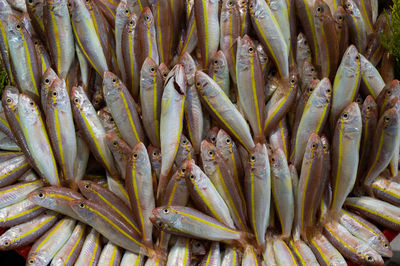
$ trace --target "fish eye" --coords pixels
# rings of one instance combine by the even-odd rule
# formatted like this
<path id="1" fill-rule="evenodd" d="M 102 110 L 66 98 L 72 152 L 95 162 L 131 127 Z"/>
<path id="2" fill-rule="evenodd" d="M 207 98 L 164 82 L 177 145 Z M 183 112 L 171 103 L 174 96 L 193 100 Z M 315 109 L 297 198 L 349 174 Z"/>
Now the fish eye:
<path id="1" fill-rule="evenodd" d="M 43 198 L 44 197 L 44 193 L 39 193 L 38 196 L 39 198 Z"/>
<path id="2" fill-rule="evenodd" d="M 355 58 L 357 60 L 360 58 L 358 54 Z"/>
<path id="3" fill-rule="evenodd" d="M 138 156 L 138 154 L 136 153 L 134 153 L 133 156 L 136 160 Z"/>
<path id="4" fill-rule="evenodd" d="M 114 122 L 114 119 L 112 118 L 110 118 L 110 122 Z"/>
<path id="5" fill-rule="evenodd" d="M 209 156 L 211 156 L 215 153 L 213 151 L 209 151 Z"/>
<path id="6" fill-rule="evenodd" d="M 134 23 L 132 20 L 128 23 L 131 25 L 135 24 Z"/>
<path id="7" fill-rule="evenodd" d="M 195 245 L 196 247 L 200 247 L 201 245 L 198 241 Z"/>
<path id="8" fill-rule="evenodd" d="M 45 83 L 47 84 L 51 82 L 50 81 L 49 79 L 45 79 Z"/>
<path id="9" fill-rule="evenodd" d="M 313 90 L 313 88 L 311 87 L 307 89 L 309 90 L 307 91 L 312 92 Z"/>
<path id="10" fill-rule="evenodd" d="M 344 119 L 348 119 L 349 116 L 348 113 L 344 113 L 343 116 Z"/>
<path id="11" fill-rule="evenodd" d="M 31 258 L 28 262 L 29 264 L 33 264 L 34 262 L 33 258 L 32 260 Z"/>
<path id="12" fill-rule="evenodd" d="M 370 109 L 369 105 L 366 109 L 369 111 Z"/>
<path id="13" fill-rule="evenodd" d="M 127 8 L 125 11 L 126 14 L 129 14 L 129 10 Z"/>
<path id="14" fill-rule="evenodd" d="M 327 145 L 323 145 L 323 150 L 328 150 L 328 146 Z"/>
<path id="15" fill-rule="evenodd" d="M 182 143 L 185 144 L 187 144 L 187 140 L 185 138 Z"/>
<path id="16" fill-rule="evenodd" d="M 368 256 L 367 259 L 368 261 L 372 261 L 373 260 L 372 256 Z"/>
<path id="17" fill-rule="evenodd" d="M 80 208 L 84 208 L 85 206 L 85 205 L 82 201 L 79 205 Z"/>
<path id="18" fill-rule="evenodd" d="M 321 7 L 318 7 L 317 10 L 317 12 L 321 12 Z"/>
<path id="19" fill-rule="evenodd" d="M 68 3 L 68 7 L 72 7 L 72 4 L 70 3 Z"/>
<path id="20" fill-rule="evenodd" d="M 295 84 L 295 79 L 291 79 L 290 82 L 290 84 Z"/>
<path id="21" fill-rule="evenodd" d="M 4 246 L 9 246 L 10 244 L 10 243 L 7 239 L 4 243 Z"/>
<path id="22" fill-rule="evenodd" d="M 214 64 L 218 64 L 218 61 L 216 60 L 215 59 Z"/>
<path id="23" fill-rule="evenodd" d="M 253 4 L 251 3 L 249 6 L 250 9 L 253 8 Z"/>
<path id="24" fill-rule="evenodd" d="M 233 1 L 229 1 L 228 4 L 230 6 L 234 5 L 233 4 Z"/>
<path id="25" fill-rule="evenodd" d="M 117 146 L 118 144 L 117 140 L 116 142 L 115 140 L 113 143 L 113 146 Z"/>
<path id="26" fill-rule="evenodd" d="M 386 244 L 385 242 L 384 247 L 386 247 L 387 249 L 388 245 L 387 242 Z"/>
<path id="27" fill-rule="evenodd" d="M 312 148 L 316 149 L 318 146 L 317 144 L 313 144 L 312 147 Z"/>
<path id="28" fill-rule="evenodd" d="M 22 28 L 21 27 L 20 24 L 17 24 L 16 27 L 18 29 Z"/>
<path id="29" fill-rule="evenodd" d="M 11 98 L 7 98 L 6 101 L 7 103 L 11 103 L 12 99 L 11 101 Z"/>
<path id="30" fill-rule="evenodd" d="M 156 71 L 155 70 L 155 68 L 153 67 L 149 70 L 152 72 Z"/>
<path id="31" fill-rule="evenodd" d="M 316 70 L 314 68 L 310 68 L 310 71 L 313 72 Z"/>
<path id="32" fill-rule="evenodd" d="M 36 39 L 34 42 L 35 45 L 38 45 L 38 41 Z"/>
<path id="33" fill-rule="evenodd" d="M 213 142 L 215 142 L 216 139 L 214 138 L 216 137 L 212 137 L 211 140 Z"/>
<path id="34" fill-rule="evenodd" d="M 34 105 L 33 101 L 30 101 L 29 103 L 32 107 Z"/>
<path id="35" fill-rule="evenodd" d="M 167 73 L 164 73 L 163 76 L 166 77 L 167 77 Z M 197 86 L 200 86 L 200 83 L 198 83 L 199 85 Z"/>
<path id="36" fill-rule="evenodd" d="M 95 102 L 96 104 L 100 102 L 99 101 L 98 99 L 95 99 Z"/>
<path id="37" fill-rule="evenodd" d="M 250 158 L 250 161 L 253 162 L 256 160 L 255 156 L 253 154 Z"/>
<path id="38" fill-rule="evenodd" d="M 111 81 L 114 83 L 116 83 L 117 80 L 115 78 Z"/>
<path id="39" fill-rule="evenodd" d="M 339 15 L 338 18 L 339 20 L 343 20 L 343 16 Z"/>
<path id="40" fill-rule="evenodd" d="M 384 118 L 385 122 L 389 122 L 390 120 L 390 118 L 388 117 L 386 117 Z"/>
<path id="41" fill-rule="evenodd" d="M 153 152 L 153 156 L 157 156 L 157 153 L 155 152 Z"/>
<path id="42" fill-rule="evenodd" d="M 253 49 L 255 48 L 251 47 L 247 50 L 251 53 L 255 50 Z"/>
<path id="43" fill-rule="evenodd" d="M 230 139 L 228 139 L 230 138 L 226 139 L 226 143 L 229 144 L 231 143 Z"/>
<path id="44" fill-rule="evenodd" d="M 186 171 L 185 167 L 184 169 L 183 167 L 181 170 L 182 173 L 185 173 Z"/>
<path id="45" fill-rule="evenodd" d="M 57 96 L 57 92 L 55 91 L 51 94 L 53 94 L 53 96 Z"/>
<path id="46" fill-rule="evenodd" d="M 200 87 L 201 83 L 200 85 L 200 82 L 197 82 L 196 85 L 196 87 Z M 163 75 L 166 76 L 166 74 Z"/>
<path id="47" fill-rule="evenodd" d="M 190 179 L 194 179 L 195 178 L 193 174 L 191 176 L 190 174 Z"/>
<path id="48" fill-rule="evenodd" d="M 330 93 L 331 91 L 331 89 L 327 89 L 327 92 Z"/>
<path id="49" fill-rule="evenodd" d="M 89 189 L 90 187 L 89 183 L 88 185 L 87 183 L 85 186 L 86 189 Z"/>
<path id="50" fill-rule="evenodd" d="M 272 162 L 275 162 L 275 158 L 273 156 L 271 159 Z"/>
<path id="51" fill-rule="evenodd" d="M 386 93 L 387 95 L 391 95 L 391 90 L 387 90 Z"/>
<path id="52" fill-rule="evenodd" d="M 28 0 L 28 3 L 32 4 L 33 2 L 33 0 Z"/>
<path id="53" fill-rule="evenodd" d="M 145 16 L 144 18 L 145 20 L 149 20 L 150 19 L 149 16 Z"/>
<path id="54" fill-rule="evenodd" d="M 164 208 L 163 211 L 166 215 L 167 214 L 169 213 L 169 209 L 168 208 Z"/>
<path id="55" fill-rule="evenodd" d="M 77 103 L 79 102 L 79 100 L 76 96 L 76 98 L 74 98 L 74 102 Z"/>

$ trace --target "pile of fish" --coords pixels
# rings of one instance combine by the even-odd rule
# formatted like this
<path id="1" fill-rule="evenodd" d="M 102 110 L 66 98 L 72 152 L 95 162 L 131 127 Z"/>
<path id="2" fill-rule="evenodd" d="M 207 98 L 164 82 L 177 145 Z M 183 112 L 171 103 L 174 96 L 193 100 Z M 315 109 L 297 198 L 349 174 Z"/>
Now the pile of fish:
<path id="1" fill-rule="evenodd" d="M 388 31 L 389 12 L 379 14 L 377 0 L 93 0 L 0 0 L 0 52 L 4 68 L 12 85 L 5 88 L 1 98 L 0 113 L 0 227 L 7 229 L 0 237 L 0 250 L 10 250 L 32 244 L 26 265 L 250 265 L 347 265 L 345 260 L 364 265 L 382 265 L 385 257 L 392 257 L 391 245 L 381 230 L 400 231 L 400 181 L 399 177 L 400 85 L 394 76 L 394 60 L 382 46 L 380 36 Z"/>

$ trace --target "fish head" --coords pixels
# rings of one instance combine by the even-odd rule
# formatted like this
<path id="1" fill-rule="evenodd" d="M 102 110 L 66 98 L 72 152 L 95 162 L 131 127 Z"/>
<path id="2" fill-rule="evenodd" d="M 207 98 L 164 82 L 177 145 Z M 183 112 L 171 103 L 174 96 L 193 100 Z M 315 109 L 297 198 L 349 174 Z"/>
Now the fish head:
<path id="1" fill-rule="evenodd" d="M 325 77 L 319 82 L 315 91 L 315 93 L 318 93 L 321 100 L 322 98 L 324 102 L 329 103 L 332 95 L 332 87 L 331 83 L 329 79 Z"/>
<path id="2" fill-rule="evenodd" d="M 254 170 L 262 170 L 266 168 L 267 166 L 269 158 L 267 149 L 265 144 L 257 143 L 250 153 L 247 160 L 248 167 L 253 171 Z"/>
<path id="3" fill-rule="evenodd" d="M 360 133 L 361 135 L 362 125 L 361 112 L 359 107 L 357 103 L 353 102 L 351 104 L 347 106 L 341 114 L 337 122 L 337 127 L 341 128 L 342 131 L 343 129 L 344 134 L 349 137 L 354 136 L 358 137 Z"/>
<path id="4" fill-rule="evenodd" d="M 152 30 L 150 29 L 154 28 L 154 18 L 150 8 L 149 7 L 145 7 L 142 12 L 140 17 L 139 20 L 140 25 L 142 25 L 148 30 Z"/>
<path id="5" fill-rule="evenodd" d="M 72 106 L 74 106 L 81 111 L 86 109 L 91 104 L 84 91 L 82 87 L 80 86 L 76 87 L 74 86 L 71 90 L 71 100 Z"/>
<path id="6" fill-rule="evenodd" d="M 137 165 L 145 164 L 145 163 L 148 159 L 147 149 L 146 149 L 145 145 L 141 142 L 135 145 L 135 146 L 132 150 L 132 154 L 130 158 L 131 161 Z"/>
<path id="7" fill-rule="evenodd" d="M 48 107 L 54 105 L 67 103 L 69 101 L 69 97 L 68 92 L 66 86 L 65 80 L 57 78 L 52 82 L 52 84 L 49 89 L 48 94 Z"/>
<path id="8" fill-rule="evenodd" d="M 219 74 L 223 72 L 227 67 L 227 63 L 226 58 L 222 50 L 219 50 L 211 60 L 210 63 L 209 68 L 209 72 L 211 76 L 211 73 L 217 73 Z"/>
<path id="9" fill-rule="evenodd" d="M 152 82 L 159 72 L 158 71 L 158 66 L 154 60 L 150 57 L 147 57 L 143 63 L 141 70 L 141 80 L 146 80 L 151 79 Z M 150 88 L 148 89 L 154 89 L 152 88 L 148 87 Z"/>
<path id="10" fill-rule="evenodd" d="M 161 163 L 161 150 L 155 146 L 149 145 L 147 149 L 148 149 L 149 158 L 152 165 L 157 162 L 160 163 Z"/>
<path id="11" fill-rule="evenodd" d="M 12 246 L 18 243 L 17 241 L 14 242 L 12 237 L 7 234 L 2 234 L 4 235 L 0 236 L 0 251 L 7 250 L 11 249 Z"/>
<path id="12" fill-rule="evenodd" d="M 27 9 L 35 10 L 37 8 L 43 8 L 44 2 L 44 0 L 28 0 L 24 1 L 26 2 Z M 1 10 L 2 10 L 1 6 L 0 9 Z"/>
<path id="13" fill-rule="evenodd" d="M 396 108 L 391 108 L 387 110 L 380 119 L 382 119 L 383 127 L 385 131 L 385 132 L 389 132 L 397 134 L 399 125 L 399 119 L 398 112 Z"/>
<path id="14" fill-rule="evenodd" d="M 117 7 L 115 14 L 117 18 L 124 20 L 124 18 L 129 19 L 129 17 L 131 13 L 129 9 L 126 1 L 120 1 Z"/>
<path id="15" fill-rule="evenodd" d="M 86 195 L 90 195 L 93 191 L 94 193 L 93 184 L 97 184 L 95 182 L 87 180 L 81 180 L 77 182 L 78 187 L 82 194 L 86 196 Z"/>
<path id="16" fill-rule="evenodd" d="M 161 63 L 158 68 L 159 71 L 162 77 L 164 82 L 165 82 L 168 75 L 170 71 L 166 64 L 165 63 Z"/>
<path id="17" fill-rule="evenodd" d="M 125 27 L 126 27 L 129 33 L 132 34 L 132 33 L 136 31 L 135 30 L 137 25 L 138 19 L 136 14 L 132 13 L 129 17 Z"/>
<path id="18" fill-rule="evenodd" d="M 219 150 L 226 150 L 230 152 L 228 153 L 232 153 L 233 152 L 233 148 L 236 147 L 236 146 L 233 140 L 230 136 L 225 130 L 221 129 L 218 132 L 217 136 L 216 145 Z"/>
<path id="19" fill-rule="evenodd" d="M 188 181 L 189 182 L 193 184 L 199 184 L 203 178 L 204 178 L 202 170 L 195 164 L 194 160 L 187 160 L 184 162 L 184 166 L 181 170 L 185 169 L 184 174 L 185 172 L 185 176 Z"/>
<path id="20" fill-rule="evenodd" d="M 311 80 L 309 81 L 317 79 L 317 74 L 316 70 L 314 66 L 311 62 L 305 60 L 302 66 L 302 70 L 301 68 L 303 79 Z"/>
<path id="21" fill-rule="evenodd" d="M 77 215 L 79 217 L 85 221 L 87 222 L 90 221 L 93 215 L 90 209 L 90 206 L 87 204 L 90 202 L 84 199 L 79 199 L 81 200 L 73 200 L 68 203 L 71 208 Z"/>
<path id="22" fill-rule="evenodd" d="M 125 86 L 122 81 L 118 76 L 113 73 L 109 71 L 105 71 L 104 73 L 103 80 L 103 90 L 106 97 L 110 97 L 115 98 L 113 97 L 118 97 Z"/>
<path id="23" fill-rule="evenodd" d="M 333 17 L 339 28 L 341 28 L 345 21 L 346 12 L 344 8 L 341 6 L 339 6 L 336 10 L 333 15 Z"/>
<path id="24" fill-rule="evenodd" d="M 326 19 L 327 17 L 331 17 L 331 11 L 328 4 L 325 1 L 321 0 L 316 0 L 314 4 L 314 8 L 313 13 L 314 11 L 314 16 L 322 20 Z"/>
<path id="25" fill-rule="evenodd" d="M 56 73 L 52 68 L 48 68 L 44 73 L 41 82 L 41 91 L 47 91 L 49 87 L 50 87 L 53 81 L 58 77 Z"/>
<path id="26" fill-rule="evenodd" d="M 21 93 L 20 95 L 19 93 L 18 104 L 19 115 L 22 116 L 26 117 L 26 119 L 30 119 L 40 116 L 40 110 L 39 108 L 32 98 L 31 99 L 28 95 L 24 94 Z"/>
<path id="27" fill-rule="evenodd" d="M 249 68 L 251 63 L 252 58 L 253 60 L 258 56 L 256 46 L 249 36 L 244 34 L 243 38 L 239 37 L 238 36 L 237 43 L 237 65 L 238 71 L 241 70 L 245 70 Z"/>
<path id="28" fill-rule="evenodd" d="M 27 195 L 27 198 L 32 202 L 38 205 L 45 207 L 51 207 L 55 205 L 57 200 L 56 198 L 51 197 L 50 193 L 43 188 L 40 188 L 36 190 L 31 192 Z"/>
<path id="29" fill-rule="evenodd" d="M 214 162 L 216 159 L 216 154 L 217 150 L 215 146 L 210 142 L 206 140 L 203 140 L 201 143 L 200 154 L 201 152 L 201 157 L 204 162 Z"/>
<path id="30" fill-rule="evenodd" d="M 366 120 L 377 119 L 378 115 L 378 107 L 375 101 L 371 95 L 368 95 L 365 99 L 363 103 L 361 108 L 362 112 L 362 116 L 363 120 Z"/>
<path id="31" fill-rule="evenodd" d="M 330 148 L 329 139 L 324 135 L 322 135 L 320 139 L 321 139 L 322 149 L 323 154 L 325 155 L 329 155 L 330 153 Z"/>
<path id="32" fill-rule="evenodd" d="M 20 20 L 18 16 L 14 14 L 9 14 L 6 19 L 7 31 L 7 38 L 16 37 L 19 39 L 21 39 L 21 37 L 23 25 Z"/>
<path id="33" fill-rule="evenodd" d="M 201 241 L 195 239 L 191 239 L 191 241 L 190 243 L 192 255 L 197 256 L 202 256 L 206 254 L 206 248 L 205 244 Z"/>
<path id="34" fill-rule="evenodd" d="M 10 110 L 15 111 L 17 108 L 19 96 L 19 92 L 17 88 L 13 86 L 6 86 L 3 93 L 2 99 L 3 103 L 3 107 Z"/>
<path id="35" fill-rule="evenodd" d="M 165 207 L 160 207 L 153 209 L 152 214 L 154 215 L 149 218 L 150 220 L 158 229 L 163 230 L 167 230 L 171 227 L 174 227 L 175 222 L 179 219 L 179 218 L 178 214 L 174 212 L 171 206 L 163 206 Z"/>
<path id="36" fill-rule="evenodd" d="M 317 159 L 317 158 L 322 156 L 323 148 L 322 141 L 321 143 L 321 138 L 316 133 L 312 133 L 309 138 L 307 142 L 304 157 L 304 159 L 312 160 Z"/>
<path id="37" fill-rule="evenodd" d="M 34 252 L 27 258 L 26 263 L 26 265 L 44 265 L 48 264 L 46 257 L 47 256 L 44 251 L 41 251 L 39 250 Z"/>
<path id="38" fill-rule="evenodd" d="M 239 1 L 235 0 L 224 0 L 222 4 L 221 14 L 222 13 L 228 12 L 230 14 L 234 14 L 233 8 L 234 9 L 238 8 Z"/>
<path id="39" fill-rule="evenodd" d="M 196 69 L 197 69 L 196 64 L 193 58 L 189 53 L 185 51 L 182 55 L 179 56 L 178 61 L 183 67 L 184 68 L 186 77 L 188 81 L 188 85 L 192 85 L 194 82 L 194 76 Z"/>
<path id="40" fill-rule="evenodd" d="M 378 253 L 365 243 L 361 243 L 357 248 L 357 252 L 363 259 L 365 263 L 364 265 L 383 265 L 384 263 L 383 259 L 382 258 Z"/>
<path id="41" fill-rule="evenodd" d="M 356 46 L 352 45 L 350 45 L 346 50 L 343 56 L 341 65 L 342 64 L 345 64 L 345 67 L 349 69 L 350 75 L 354 75 L 357 72 L 359 72 L 359 69 L 361 61 L 361 57 Z"/>

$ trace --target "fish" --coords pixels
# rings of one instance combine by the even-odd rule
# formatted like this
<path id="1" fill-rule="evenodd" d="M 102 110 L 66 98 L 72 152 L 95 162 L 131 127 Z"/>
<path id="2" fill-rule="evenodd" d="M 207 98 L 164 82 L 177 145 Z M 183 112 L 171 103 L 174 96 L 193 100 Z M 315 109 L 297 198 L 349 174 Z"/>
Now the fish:
<path id="1" fill-rule="evenodd" d="M 343 1 L 343 6 L 347 14 L 346 18 L 349 26 L 349 33 L 350 39 L 361 53 L 365 52 L 367 45 L 367 34 L 371 32 L 371 30 L 368 26 L 367 22 L 363 16 L 362 12 L 356 3 L 360 1 L 348 0 Z M 364 2 L 364 0 L 359 0 Z"/>
<path id="2" fill-rule="evenodd" d="M 0 209 L 0 228 L 9 228 L 19 224 L 21 224 L 31 220 L 39 215 L 45 211 L 45 209 L 33 203 L 28 199 L 23 200 L 16 203 Z"/>
<path id="3" fill-rule="evenodd" d="M 366 95 L 370 94 L 375 100 L 385 86 L 386 85 L 379 72 L 375 67 L 364 55 L 360 54 L 360 58 L 361 76 L 362 81 L 360 87 L 361 92 L 362 92 Z"/>
<path id="4" fill-rule="evenodd" d="M 206 69 L 209 65 L 211 60 L 217 52 L 219 44 L 220 38 L 220 30 L 218 12 L 218 0 L 194 0 L 194 8 L 193 6 L 196 27 L 198 39 L 198 45 L 200 49 L 201 53 L 202 61 L 202 66 Z"/>
<path id="5" fill-rule="evenodd" d="M 149 104 L 142 104 L 142 121 L 144 129 L 152 145 L 156 147 L 160 147 L 160 126 L 161 106 L 161 102 L 163 91 L 163 83 L 162 76 L 155 61 L 151 57 L 147 57 L 144 62 L 141 69 L 140 74 L 140 102 Z"/>
<path id="6" fill-rule="evenodd" d="M 47 108 L 46 115 L 46 124 L 54 152 L 55 157 L 62 170 L 64 179 L 70 182 L 74 180 L 74 166 L 77 155 L 77 143 L 75 131 L 75 127 L 72 113 L 71 104 L 65 82 L 65 80 L 55 79 L 49 89 L 46 107 Z"/>
<path id="7" fill-rule="evenodd" d="M 80 132 L 88 145 L 90 150 L 96 159 L 105 167 L 109 174 L 115 178 L 119 176 L 113 160 L 112 154 L 106 144 L 105 138 L 106 132 L 93 106 L 90 102 L 82 87 L 73 87 L 71 91 L 71 103 L 74 120 Z"/>
<path id="8" fill-rule="evenodd" d="M 61 215 L 55 212 L 47 210 L 45 212 L 38 216 L 24 223 L 15 226 L 10 228 L 3 233 L 0 238 L 0 251 L 12 250 L 30 244 L 40 237 L 54 225 L 59 219 Z"/>
<path id="9" fill-rule="evenodd" d="M 164 86 L 164 90 L 161 101 L 160 131 L 161 153 L 162 158 L 160 178 L 157 190 L 157 198 L 161 199 L 164 193 L 165 186 L 168 181 L 168 177 L 177 153 L 183 128 L 184 108 L 186 97 L 186 77 L 184 71 L 183 66 L 178 64 L 171 71 L 167 78 Z M 178 119 L 175 118 L 178 114 Z"/>
<path id="10" fill-rule="evenodd" d="M 264 128 L 264 83 L 261 66 L 255 45 L 249 36 L 245 35 L 243 38 L 238 37 L 236 60 L 236 73 L 239 101 L 239 105 L 247 119 L 248 120 L 253 133 L 254 142 L 264 142 L 263 130 Z"/>
<path id="11" fill-rule="evenodd" d="M 75 262 L 75 265 L 79 266 L 88 265 L 97 265 L 101 252 L 101 248 L 102 248 L 100 240 L 101 235 L 94 229 L 92 227 L 86 236 L 81 250 L 78 257 Z"/>
<path id="12" fill-rule="evenodd" d="M 140 117 L 136 109 L 136 103 L 123 82 L 113 72 L 105 71 L 103 79 L 103 92 L 105 100 L 112 116 L 123 139 L 132 147 L 139 143 L 144 141 L 144 133 L 140 119 Z"/>
<path id="13" fill-rule="evenodd" d="M 56 187 L 46 187 L 34 190 L 26 196 L 30 201 L 36 204 L 45 208 L 53 210 L 78 220 L 81 220 L 72 210 L 69 205 L 69 202 L 76 200 L 83 199 L 83 196 L 79 193 L 71 189 L 63 187 Z"/>
<path id="14" fill-rule="evenodd" d="M 156 64 L 160 64 L 160 60 L 158 52 L 158 48 L 155 22 L 153 14 L 149 7 L 145 7 L 142 11 L 141 15 L 138 19 L 136 27 L 137 27 L 137 31 L 135 31 L 136 37 L 138 41 L 134 44 L 139 46 L 135 49 L 141 49 L 141 53 L 136 55 L 138 58 L 138 64 L 140 69 L 144 61 L 147 57 L 151 57 L 155 62 Z"/>
<path id="15" fill-rule="evenodd" d="M 257 144 L 248 157 L 246 164 L 244 164 L 245 173 L 244 186 L 249 223 L 254 233 L 258 245 L 262 246 L 265 242 L 265 233 L 267 228 L 269 217 L 271 201 L 271 176 L 269 158 L 265 144 Z"/>
<path id="16" fill-rule="evenodd" d="M 270 7 L 265 1 L 257 0 L 249 0 L 249 10 L 251 17 L 252 24 L 260 41 L 261 42 L 277 68 L 279 74 L 282 79 L 287 79 L 289 76 L 289 47 L 281 30 L 277 20 L 272 12 Z"/>
<path id="17" fill-rule="evenodd" d="M 162 62 L 168 65 L 173 54 L 175 50 L 172 50 L 173 40 L 174 35 L 176 36 L 173 22 L 177 19 L 173 16 L 170 15 L 173 14 L 171 3 L 180 1 L 156 1 L 156 2 L 153 8 L 155 29 L 156 33 L 157 43 L 159 62 Z M 173 12 L 179 12 L 177 9 Z"/>
<path id="18" fill-rule="evenodd" d="M 74 265 L 74 264 L 78 257 L 85 241 L 86 225 L 78 222 L 73 230 L 69 239 L 65 243 L 62 248 L 58 250 L 54 256 L 50 265 L 54 266 L 61 264 L 70 266 Z"/>
<path id="19" fill-rule="evenodd" d="M 333 195 L 330 210 L 333 217 L 339 214 L 344 202 L 354 186 L 356 180 L 359 157 L 359 150 L 361 138 L 362 122 L 360 109 L 357 104 L 353 102 L 343 111 L 336 125 L 332 143 L 332 178 L 331 180 L 333 188 Z M 350 164 L 346 163 L 348 162 L 353 162 Z"/>
<path id="20" fill-rule="evenodd" d="M 45 31 L 46 37 L 48 41 L 48 46 L 52 61 L 56 72 L 61 79 L 66 79 L 66 78 L 75 56 L 75 52 L 74 35 L 70 19 L 70 16 L 68 8 L 68 0 L 62 0 L 56 1 L 50 0 L 46 0 L 43 9 L 43 22 L 48 30 Z"/>
<path id="21" fill-rule="evenodd" d="M 130 226 L 127 226 L 126 222 L 112 215 L 107 206 L 107 208 L 89 200 L 75 200 L 70 203 L 71 207 L 77 215 L 89 225 L 96 229 L 100 233 L 117 245 L 130 251 L 136 253 L 147 253 L 145 245 L 140 242 L 140 238 Z"/>
<path id="22" fill-rule="evenodd" d="M 98 264 L 103 265 L 110 265 L 115 266 L 120 265 L 120 262 L 122 258 L 122 252 L 120 248 L 111 242 L 109 240 L 108 243 L 103 247 L 102 252 L 99 258 Z"/>
<path id="23" fill-rule="evenodd" d="M 75 219 L 65 217 L 62 219 L 48 231 L 36 241 L 30 250 L 27 259 L 27 264 L 45 265 L 49 264 L 52 259 L 59 249 L 62 248 L 65 243 L 70 237 L 72 233 L 76 223 Z"/>
<path id="24" fill-rule="evenodd" d="M 400 196 L 400 188 L 399 183 L 394 180 L 393 180 L 378 176 L 375 180 L 371 185 L 372 190 L 375 196 L 396 206 L 400 206 L 400 200 L 399 202 Z"/>
<path id="25" fill-rule="evenodd" d="M 153 226 L 149 219 L 151 212 L 155 207 L 155 200 L 153 190 L 153 185 L 151 171 L 151 166 L 145 145 L 140 142 L 133 149 L 127 165 L 126 184 L 125 184 L 129 197 L 134 217 L 137 222 L 144 244 L 151 246 L 152 244 L 152 230 Z"/>
<path id="26" fill-rule="evenodd" d="M 313 252 L 309 246 L 305 242 L 300 239 L 296 239 L 298 240 L 290 240 L 289 245 L 290 249 L 292 250 L 293 254 L 297 259 L 301 265 L 315 265 L 313 266 L 319 265 L 319 264 Z"/>
<path id="27" fill-rule="evenodd" d="M 348 264 L 341 254 L 328 240 L 322 233 L 318 233 L 310 239 L 310 247 L 314 253 L 316 258 L 317 258 L 319 264 L 325 266 L 334 264 L 335 265 L 340 265 L 344 266 Z"/>
<path id="28" fill-rule="evenodd" d="M 228 97 L 223 92 L 221 88 L 206 74 L 200 71 L 196 71 L 195 78 L 195 86 L 201 97 L 203 103 L 207 109 L 211 111 L 211 114 L 227 131 L 232 136 L 249 151 L 254 147 L 254 142 L 250 132 L 250 130 L 244 118 L 234 106 Z"/>
<path id="29" fill-rule="evenodd" d="M 24 155 L 21 155 L 10 158 L 6 154 L 10 154 L 10 152 L 2 152 L 3 156 L 6 157 L 5 160 L 1 160 L 0 165 L 0 187 L 4 187 L 12 184 L 31 168 L 28 161 Z M 16 153 L 11 153 L 14 154 Z"/>
<path id="30" fill-rule="evenodd" d="M 191 251 L 190 239 L 189 238 L 179 237 L 175 244 L 171 249 L 168 255 L 167 262 L 166 266 L 172 266 L 176 265 L 189 266 L 191 261 L 192 252 Z"/>
<path id="31" fill-rule="evenodd" d="M 201 262 L 201 265 L 210 266 L 216 266 L 221 264 L 221 255 L 220 246 L 219 242 L 212 242 L 209 249 L 208 253 L 204 256 Z"/>
<path id="32" fill-rule="evenodd" d="M 213 58 L 211 58 L 208 72 L 209 76 L 213 78 L 225 93 L 225 94 L 229 96 L 230 94 L 229 89 L 230 91 L 230 84 L 229 71 L 227 59 L 225 55 L 222 50 L 219 50 L 215 55 Z"/>
<path id="33" fill-rule="evenodd" d="M 297 265 L 297 263 L 292 251 L 290 249 L 288 245 L 282 240 L 276 237 L 273 241 L 273 248 L 277 265 Z"/>

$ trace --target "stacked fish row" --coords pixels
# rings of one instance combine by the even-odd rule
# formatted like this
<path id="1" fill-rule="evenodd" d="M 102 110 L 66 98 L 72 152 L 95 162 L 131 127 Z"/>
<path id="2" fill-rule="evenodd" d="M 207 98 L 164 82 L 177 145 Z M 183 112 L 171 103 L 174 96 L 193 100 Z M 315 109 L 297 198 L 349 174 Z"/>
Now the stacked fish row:
<path id="1" fill-rule="evenodd" d="M 378 227 L 400 231 L 400 183 L 398 179 L 399 147 L 400 84 L 394 77 L 393 60 L 380 44 L 380 35 L 388 31 L 389 14 L 378 15 L 378 1 L 372 0 L 268 0 L 172 0 L 168 1 L 134 0 L 117 2 L 110 0 L 0 0 L 0 53 L 12 86 L 5 87 L 0 108 L 0 227 L 9 228 L 0 238 L 0 250 L 8 250 L 34 243 L 28 256 L 27 265 L 143 265 L 261 265 L 346 265 L 345 259 L 364 265 L 382 265 L 384 257 L 392 257 L 390 244 Z M 96 169 L 101 171 L 102 178 L 92 178 Z"/>

